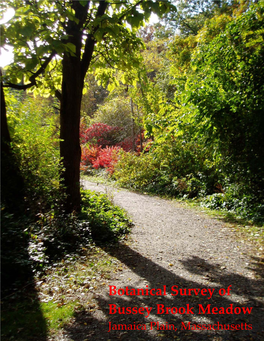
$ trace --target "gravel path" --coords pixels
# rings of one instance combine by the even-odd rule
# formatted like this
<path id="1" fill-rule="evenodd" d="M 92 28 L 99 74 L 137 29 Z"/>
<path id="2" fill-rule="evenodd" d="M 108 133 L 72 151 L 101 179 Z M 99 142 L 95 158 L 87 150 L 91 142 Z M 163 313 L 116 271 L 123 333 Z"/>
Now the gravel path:
<path id="1" fill-rule="evenodd" d="M 135 224 L 130 242 L 120 244 L 114 248 L 109 248 L 107 252 L 118 259 L 122 265 L 117 273 L 113 273 L 112 277 L 104 288 L 94 294 L 95 309 L 88 314 L 79 314 L 75 322 L 67 331 L 68 339 L 77 341 L 92 340 L 239 340 L 264 340 L 263 271 L 263 260 L 247 243 L 243 243 L 232 229 L 224 226 L 222 222 L 208 217 L 186 208 L 176 202 L 134 193 L 124 190 L 117 190 L 106 186 L 84 181 L 84 188 L 105 193 L 118 205 L 126 209 Z M 109 295 L 109 286 L 118 289 L 127 287 L 127 292 L 123 295 Z M 145 296 L 136 295 L 139 288 L 144 290 Z M 110 315 L 110 307 L 114 313 Z"/>

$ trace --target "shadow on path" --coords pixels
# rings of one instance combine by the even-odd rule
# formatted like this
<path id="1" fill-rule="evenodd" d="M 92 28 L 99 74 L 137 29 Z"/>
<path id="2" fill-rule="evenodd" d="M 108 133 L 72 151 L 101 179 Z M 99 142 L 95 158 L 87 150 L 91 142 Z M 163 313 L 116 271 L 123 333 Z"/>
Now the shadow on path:
<path id="1" fill-rule="evenodd" d="M 97 297 L 98 308 L 102 311 L 102 318 L 95 318 L 95 313 L 83 312 L 76 314 L 76 322 L 72 325 L 66 326 L 65 329 L 72 340 L 78 341 L 91 340 L 203 340 L 238 340 L 242 341 L 255 340 L 264 341 L 263 315 L 264 307 L 259 298 L 263 292 L 263 283 L 262 279 L 247 278 L 239 274 L 226 271 L 218 264 L 210 263 L 198 257 L 192 257 L 181 262 L 189 273 L 199 275 L 206 281 L 206 285 L 198 283 L 180 276 L 155 263 L 124 244 L 119 244 L 106 250 L 110 255 L 117 258 L 136 274 L 141 277 L 140 283 L 133 286 L 134 287 L 146 289 L 146 285 L 150 288 L 161 288 L 165 285 L 167 294 L 163 296 L 109 296 L 108 288 L 106 294 Z M 109 314 L 109 304 L 114 304 L 118 307 L 152 307 L 150 317 L 145 317 L 141 314 Z M 185 289 L 192 288 L 200 288 L 215 289 L 210 299 L 207 292 L 204 297 L 200 294 L 189 296 L 171 296 L 172 286 Z M 181 312 L 188 311 L 189 304 L 189 314 L 160 314 L 157 307 L 182 307 Z M 174 326 L 174 330 L 158 330 L 156 325 L 150 323 L 159 321 L 161 326 L 170 324 Z M 218 295 L 221 288 L 226 289 L 231 285 L 231 295 Z M 125 287 L 133 288 L 128 283 L 117 285 L 118 277 L 112 281 L 118 288 Z M 202 330 L 196 325 L 205 325 L 206 329 L 210 323 L 216 330 Z M 112 327 L 119 324 L 119 330 L 109 330 L 109 321 Z M 242 312 L 246 308 L 252 311 L 249 315 Z M 146 330 L 134 330 L 135 326 L 141 328 L 145 326 Z M 133 330 L 125 330 L 131 324 Z M 256 259 L 252 259 L 252 266 Z M 142 285 L 142 278 L 146 284 Z M 218 314 L 223 310 L 225 314 Z"/>

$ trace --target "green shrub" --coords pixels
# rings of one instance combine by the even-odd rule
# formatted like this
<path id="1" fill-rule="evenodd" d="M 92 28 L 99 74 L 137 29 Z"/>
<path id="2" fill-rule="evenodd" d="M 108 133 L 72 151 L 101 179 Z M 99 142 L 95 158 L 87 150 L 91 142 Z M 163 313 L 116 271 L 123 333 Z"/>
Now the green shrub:
<path id="1" fill-rule="evenodd" d="M 216 167 L 213 161 L 209 161 L 209 154 L 206 150 L 196 143 L 181 141 L 171 141 L 171 144 L 167 143 L 161 144 L 151 149 L 149 153 L 137 155 L 138 154 L 119 152 L 119 160 L 114 167 L 114 172 L 113 176 L 121 186 L 138 190 L 143 190 L 155 193 L 166 194 L 172 196 L 184 196 L 193 197 L 200 196 L 214 192 L 216 184 L 220 181 L 220 173 L 216 171 Z"/>
<path id="2" fill-rule="evenodd" d="M 20 166 L 20 171 L 24 181 L 26 190 L 26 198 L 31 209 L 38 211 L 42 211 L 45 207 L 50 207 L 59 195 L 59 182 L 60 168 L 59 141 L 57 125 L 57 118 L 46 99 L 35 99 L 28 96 L 22 101 L 14 101 L 12 105 L 8 107 L 7 117 L 11 135 L 13 149 Z"/>
<path id="3" fill-rule="evenodd" d="M 249 195 L 242 193 L 242 185 L 233 184 L 227 187 L 225 193 L 217 193 L 207 196 L 201 200 L 200 205 L 204 207 L 215 210 L 220 210 L 232 213 L 241 218 L 260 224 L 264 224 L 264 201 L 259 201 L 259 199 L 253 195 Z"/>
<path id="4" fill-rule="evenodd" d="M 97 193 L 90 191 L 82 191 L 82 212 L 80 218 L 83 219 L 87 219 L 89 222 L 92 238 L 97 241 L 112 241 L 116 240 L 129 232 L 132 225 L 132 221 L 128 218 L 124 210 L 117 206 L 113 205 L 106 195 Z"/>
<path id="5" fill-rule="evenodd" d="M 119 155 L 119 159 L 117 163 L 114 168 L 113 178 L 117 180 L 118 184 L 124 187 L 134 189 L 144 189 L 148 186 L 153 182 L 158 171 L 159 165 L 158 161 L 154 159 L 151 154 L 142 154 L 139 156 L 134 153 L 126 152 L 120 150 Z"/>

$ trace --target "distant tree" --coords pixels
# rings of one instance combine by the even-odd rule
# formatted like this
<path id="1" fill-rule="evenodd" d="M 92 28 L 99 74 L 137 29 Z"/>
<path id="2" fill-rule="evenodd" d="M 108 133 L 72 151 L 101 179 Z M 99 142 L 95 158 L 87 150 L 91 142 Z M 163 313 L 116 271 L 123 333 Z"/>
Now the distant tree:
<path id="1" fill-rule="evenodd" d="M 204 25 L 205 21 L 216 15 L 220 15 L 224 13 L 231 13 L 236 8 L 240 6 L 240 1 L 236 0 L 207 0 L 199 1 L 195 0 L 187 1 L 183 0 L 179 0 L 176 4 L 177 11 L 168 13 L 163 17 L 166 27 L 171 28 L 178 34 L 183 35 L 181 36 L 197 35 L 199 31 Z M 245 1 L 248 7 L 249 1 Z"/>

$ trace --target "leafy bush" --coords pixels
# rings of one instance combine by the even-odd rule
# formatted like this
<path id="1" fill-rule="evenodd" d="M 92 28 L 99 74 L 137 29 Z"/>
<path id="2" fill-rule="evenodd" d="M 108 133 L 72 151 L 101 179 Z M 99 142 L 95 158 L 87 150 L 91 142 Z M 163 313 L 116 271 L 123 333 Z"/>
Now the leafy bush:
<path id="1" fill-rule="evenodd" d="M 134 138 L 131 136 L 133 129 L 136 135 L 139 131 L 139 127 L 136 125 L 135 120 L 132 119 L 131 106 L 128 97 L 124 97 L 120 96 L 114 98 L 110 100 L 108 99 L 104 104 L 99 106 L 97 110 L 93 119 L 93 122 L 98 123 L 103 123 L 107 125 L 121 128 L 119 131 L 119 141 L 123 140 L 127 138 Z"/>
<path id="2" fill-rule="evenodd" d="M 224 30 L 220 25 L 223 18 L 219 16 L 219 20 L 211 19 L 199 35 L 197 47 L 193 54 L 191 65 L 193 71 L 187 79 L 184 96 L 182 100 L 189 108 L 190 114 L 194 108 L 198 109 L 195 117 L 197 128 L 200 134 L 207 133 L 209 145 L 217 144 L 224 158 L 230 162 L 225 162 L 225 172 L 231 176 L 233 182 L 243 182 L 248 194 L 253 194 L 263 201 L 264 173 L 264 136 L 263 132 L 264 120 L 264 98 L 263 94 L 264 88 L 264 66 L 263 62 L 264 48 L 263 30 L 264 22 L 264 5 L 262 1 L 256 4 L 252 4 L 246 12 L 234 17 L 224 24 Z M 210 37 L 210 30 L 215 27 L 217 33 L 215 37 Z"/>
<path id="3" fill-rule="evenodd" d="M 120 152 L 118 161 L 114 166 L 113 176 L 118 182 L 122 186 L 135 189 L 140 189 L 154 193 L 160 193 L 175 196 L 182 196 L 195 197 L 201 195 L 212 193 L 216 190 L 216 185 L 219 181 L 219 176 L 215 170 L 214 163 L 205 157 L 209 154 L 196 143 L 187 142 L 179 140 L 158 145 L 147 153 L 138 155 L 131 153 Z"/>
<path id="4" fill-rule="evenodd" d="M 123 235 L 127 234 L 129 232 L 132 225 L 132 221 L 128 218 L 124 210 L 117 206 L 113 205 L 106 195 L 102 194 L 100 195 L 97 193 L 90 191 L 82 191 L 82 218 L 85 217 L 90 220 L 89 222 L 93 239 L 103 241 L 110 241 L 115 240 Z"/>
<path id="5" fill-rule="evenodd" d="M 114 165 L 117 161 L 118 157 L 118 152 L 121 148 L 117 146 L 113 146 L 109 147 L 107 145 L 104 149 L 100 146 L 94 145 L 96 146 L 87 146 L 89 147 L 84 146 L 82 149 L 81 167 L 81 171 L 86 172 L 90 169 L 91 166 L 96 169 L 102 168 L 106 168 L 112 174 Z"/>
<path id="6" fill-rule="evenodd" d="M 259 224 L 264 224 L 264 201 L 259 201 L 258 198 L 251 195 L 247 195 L 238 193 L 236 188 L 240 186 L 234 185 L 226 189 L 226 193 L 217 193 L 207 196 L 201 200 L 200 205 L 207 208 L 215 210 L 220 210 L 228 212 L 233 213 L 237 216 Z"/>
<path id="7" fill-rule="evenodd" d="M 155 161 L 150 154 L 143 154 L 139 157 L 134 153 L 125 152 L 121 150 L 119 153 L 119 159 L 114 168 L 113 178 L 117 180 L 120 185 L 127 188 L 138 189 L 145 189 L 146 186 L 153 181 L 158 170 L 158 162 Z"/>
<path id="8" fill-rule="evenodd" d="M 51 207 L 53 201 L 59 197 L 59 180 L 60 170 L 59 139 L 56 124 L 56 117 L 47 102 L 42 99 L 35 99 L 27 96 L 23 101 L 14 101 L 13 105 L 8 107 L 8 121 L 10 129 L 12 141 L 12 146 L 16 156 L 19 161 L 21 174 L 24 180 L 26 191 L 26 199 L 31 209 L 40 211 L 47 207 Z"/>
<path id="9" fill-rule="evenodd" d="M 85 144 L 87 143 L 104 147 L 107 146 L 114 145 L 119 142 L 120 142 L 120 138 L 119 134 L 122 129 L 116 126 L 108 126 L 107 124 L 99 123 L 94 123 L 88 128 L 80 131 L 80 134 L 81 144 Z"/>
<path id="10" fill-rule="evenodd" d="M 36 265 L 38 261 L 41 264 L 47 263 L 51 260 L 72 252 L 79 253 L 91 243 L 92 239 L 107 242 L 114 241 L 130 231 L 131 221 L 126 215 L 125 211 L 113 205 L 105 195 L 89 191 L 82 191 L 82 211 L 78 216 L 74 214 L 66 214 L 62 211 L 52 210 L 44 214 L 39 215 L 39 220 L 23 232 L 30 233 L 29 249 L 30 259 L 34 260 Z"/>

